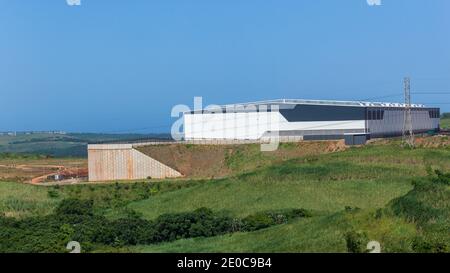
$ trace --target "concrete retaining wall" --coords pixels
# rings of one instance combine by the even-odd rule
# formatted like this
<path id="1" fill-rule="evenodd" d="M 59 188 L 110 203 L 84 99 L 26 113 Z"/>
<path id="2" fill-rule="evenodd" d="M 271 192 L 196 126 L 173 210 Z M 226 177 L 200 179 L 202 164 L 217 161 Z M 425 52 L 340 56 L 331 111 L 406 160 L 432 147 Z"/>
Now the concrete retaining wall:
<path id="1" fill-rule="evenodd" d="M 88 157 L 89 181 L 131 180 L 140 179 L 144 179 L 148 177 L 155 178 L 167 178 L 182 177 L 181 173 L 144 154 L 133 148 L 133 144 L 95 144 L 93 145 L 88 145 Z"/>

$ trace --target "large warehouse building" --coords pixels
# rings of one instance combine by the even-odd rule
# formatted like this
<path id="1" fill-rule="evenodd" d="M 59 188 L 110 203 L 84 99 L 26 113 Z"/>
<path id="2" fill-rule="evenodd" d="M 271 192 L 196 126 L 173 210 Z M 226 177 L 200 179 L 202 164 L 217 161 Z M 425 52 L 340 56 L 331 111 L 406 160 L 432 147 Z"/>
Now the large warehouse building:
<path id="1" fill-rule="evenodd" d="M 184 113 L 184 124 L 185 140 L 256 140 L 275 135 L 284 138 L 294 137 L 305 140 L 338 139 L 343 138 L 348 135 L 364 135 L 370 138 L 397 136 L 402 135 L 405 113 L 405 105 L 398 103 L 361 102 L 349 101 L 338 101 L 282 99 L 276 100 L 210 107 L 201 110 Z M 439 108 L 428 108 L 423 105 L 413 104 L 411 108 L 413 129 L 415 133 L 420 133 L 439 130 Z"/>
<path id="2" fill-rule="evenodd" d="M 396 103 L 381 103 L 307 100 L 282 100 L 267 101 L 211 107 L 201 110 L 184 113 L 184 136 L 187 144 L 233 144 L 261 142 L 278 135 L 281 141 L 321 140 L 344 139 L 347 145 L 363 144 L 370 138 L 397 136 L 402 135 L 405 116 L 405 105 Z M 160 143 L 156 142 L 127 144 L 88 144 L 89 180 L 94 181 L 122 180 L 156 178 L 183 177 L 181 171 L 164 160 L 178 155 L 158 154 L 147 154 L 141 151 L 139 147 L 153 145 L 170 144 L 171 142 Z M 439 130 L 439 108 L 428 108 L 422 105 L 411 105 L 412 125 L 415 133 L 420 133 Z"/>

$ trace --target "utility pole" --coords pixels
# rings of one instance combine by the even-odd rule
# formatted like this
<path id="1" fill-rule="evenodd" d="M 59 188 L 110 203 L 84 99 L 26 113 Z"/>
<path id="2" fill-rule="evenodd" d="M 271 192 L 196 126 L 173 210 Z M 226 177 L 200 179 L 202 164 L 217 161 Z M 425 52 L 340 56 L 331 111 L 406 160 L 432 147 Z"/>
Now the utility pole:
<path id="1" fill-rule="evenodd" d="M 414 137 L 412 121 L 411 106 L 410 84 L 410 78 L 405 76 L 404 81 L 404 95 L 405 99 L 404 114 L 403 135 L 403 142 L 410 147 L 414 147 Z"/>

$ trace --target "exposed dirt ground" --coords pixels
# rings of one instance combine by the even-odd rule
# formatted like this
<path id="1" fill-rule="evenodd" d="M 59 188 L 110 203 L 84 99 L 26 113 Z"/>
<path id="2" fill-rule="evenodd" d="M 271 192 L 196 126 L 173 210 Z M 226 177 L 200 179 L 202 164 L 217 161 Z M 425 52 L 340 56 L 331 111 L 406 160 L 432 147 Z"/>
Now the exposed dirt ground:
<path id="1" fill-rule="evenodd" d="M 179 144 L 153 145 L 138 147 L 138 150 L 163 163 L 179 171 L 187 177 L 200 178 L 222 177 L 250 170 L 263 166 L 297 157 L 321 154 L 345 150 L 346 147 L 343 141 L 319 141 L 317 142 L 302 142 L 281 144 L 278 150 L 271 152 L 260 152 L 260 144 L 230 145 L 193 145 Z M 241 159 L 246 158 L 245 162 Z"/>
<path id="2" fill-rule="evenodd" d="M 15 160 L 11 159 L 5 160 L 0 160 L 0 180 L 7 181 L 30 182 L 34 178 L 51 174 L 56 173 L 62 170 L 68 169 L 79 168 L 87 168 L 87 159 L 32 159 L 28 160 L 24 159 Z"/>
<path id="3" fill-rule="evenodd" d="M 448 136 L 435 136 L 431 137 L 420 137 L 415 140 L 417 146 L 421 147 L 430 148 L 442 148 L 450 146 L 450 137 Z"/>
<path id="4" fill-rule="evenodd" d="M 416 136 L 415 139 L 415 146 L 419 148 L 423 147 L 424 148 L 445 148 L 450 146 L 450 136 L 442 135 L 437 135 L 435 136 Z M 400 137 L 396 137 L 398 138 L 382 139 L 374 139 L 369 141 L 368 143 L 372 143 L 378 145 L 384 145 L 394 142 L 392 141 L 401 142 L 402 138 Z"/>

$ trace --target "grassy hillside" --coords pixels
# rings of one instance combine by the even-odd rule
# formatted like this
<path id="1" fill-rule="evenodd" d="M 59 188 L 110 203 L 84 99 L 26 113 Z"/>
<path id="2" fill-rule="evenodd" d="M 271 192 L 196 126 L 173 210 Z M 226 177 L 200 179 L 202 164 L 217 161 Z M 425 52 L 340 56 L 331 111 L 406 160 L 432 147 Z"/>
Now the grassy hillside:
<path id="1" fill-rule="evenodd" d="M 346 224 L 342 221 L 338 215 L 323 216 L 307 219 L 303 219 L 287 224 L 253 232 L 228 234 L 209 238 L 196 238 L 179 240 L 175 242 L 144 246 L 137 246 L 132 250 L 136 252 L 173 252 L 177 253 L 184 252 L 200 253 L 205 252 L 312 252 L 346 252 L 346 244 L 342 233 L 338 228 L 345 229 Z"/>
<path id="2" fill-rule="evenodd" d="M 235 153 L 236 149 L 221 164 L 232 167 L 233 172 L 227 178 L 199 180 L 172 180 L 159 182 L 145 181 L 122 183 L 42 187 L 11 183 L 0 183 L 0 213 L 9 218 L 0 217 L 0 222 L 5 223 L 5 229 L 0 224 L 0 244 L 8 242 L 4 249 L 32 249 L 36 251 L 63 251 L 62 242 L 81 238 L 88 251 L 185 252 L 354 252 L 365 251 L 366 241 L 375 240 L 381 242 L 383 252 L 448 252 L 450 244 L 448 240 L 450 199 L 447 176 L 430 175 L 435 168 L 450 173 L 450 145 L 448 137 L 418 138 L 418 147 L 414 149 L 401 148 L 399 140 L 383 140 L 373 142 L 366 146 L 350 148 L 336 153 L 305 154 L 291 157 L 269 157 L 250 150 Z M 234 226 L 249 218 L 260 224 L 267 223 L 267 217 L 260 213 L 267 211 L 287 211 L 292 209 L 306 209 L 312 216 L 262 226 L 255 231 L 246 231 Z M 89 214 L 73 215 L 72 205 L 68 206 L 70 215 L 53 215 L 63 199 L 72 198 L 91 204 L 93 210 Z M 231 218 L 231 228 L 223 228 L 214 233 L 208 233 L 212 223 L 195 223 L 187 228 L 194 211 L 210 209 L 211 221 L 222 219 L 227 224 Z M 284 152 L 298 153 L 296 145 L 284 145 Z M 55 241 L 42 240 L 42 235 L 52 233 Z M 173 228 L 174 235 L 166 236 L 165 227 Z M 81 227 L 74 230 L 69 227 L 73 220 Z M 29 218 L 36 215 L 40 218 Z"/>
<path id="3" fill-rule="evenodd" d="M 186 239 L 160 244 L 134 247 L 132 251 L 141 252 L 347 252 L 351 250 L 366 251 L 366 243 L 373 240 L 380 242 L 382 252 L 450 252 L 450 173 L 417 180 L 414 184 L 414 188 L 406 194 L 393 200 L 383 208 L 375 210 L 346 209 L 345 211 L 298 220 L 294 222 L 253 232 L 228 234 L 209 238 L 200 238 Z"/>
<path id="4" fill-rule="evenodd" d="M 417 234 L 415 226 L 399 218 L 387 217 L 376 219 L 367 213 L 351 213 L 342 212 L 333 214 L 298 220 L 294 222 L 253 232 L 228 234 L 209 238 L 200 238 L 184 239 L 173 242 L 153 245 L 137 246 L 131 249 L 135 252 L 172 252 L 176 253 L 187 252 L 197 253 L 208 252 L 295 252 L 324 252 L 343 253 L 348 251 L 345 234 L 355 228 L 369 232 L 368 239 L 381 241 L 383 248 L 383 252 L 412 251 L 410 244 L 406 239 L 413 237 Z M 370 220 L 370 228 L 359 223 L 365 223 Z"/>
<path id="5" fill-rule="evenodd" d="M 238 173 L 243 173 L 259 167 L 269 166 L 273 164 L 282 162 L 288 159 L 296 158 L 309 155 L 316 155 L 345 150 L 345 146 L 343 141 L 308 141 L 310 142 L 288 143 L 281 143 L 276 151 L 261 153 L 259 144 L 227 145 L 193 145 L 189 144 L 185 145 L 180 144 L 164 145 L 153 145 L 138 147 L 137 149 L 163 163 L 179 171 L 187 177 L 192 178 L 211 178 L 223 177 Z"/>
<path id="6" fill-rule="evenodd" d="M 48 194 L 48 189 L 44 187 L 37 187 L 32 185 L 10 182 L 0 182 L 0 215 L 4 215 L 8 217 L 20 218 L 43 215 L 46 215 L 52 212 L 53 210 L 62 199 L 63 195 L 52 197 Z"/>
<path id="7" fill-rule="evenodd" d="M 272 182 L 245 180 L 236 180 L 214 181 L 206 184 L 169 193 L 133 203 L 127 207 L 141 213 L 146 219 L 152 219 L 163 213 L 169 213 L 189 211 L 202 207 L 207 207 L 217 210 L 223 210 L 231 212 L 234 216 L 244 216 L 251 213 L 268 209 L 303 208 L 321 211 L 333 212 L 341 210 L 346 206 L 355 206 L 364 208 L 381 207 L 393 198 L 405 193 L 411 188 L 407 180 L 401 179 L 396 181 L 366 180 L 332 181 L 302 180 L 294 181 L 281 179 Z"/>
<path id="8" fill-rule="evenodd" d="M 390 209 L 395 214 L 417 224 L 420 229 L 420 233 L 413 243 L 417 250 L 423 252 L 433 251 L 450 252 L 450 173 L 445 174 L 438 172 L 436 177 L 432 178 L 431 181 L 419 181 L 415 182 L 414 189 L 404 196 L 393 200 L 390 205 Z"/>
<path id="9" fill-rule="evenodd" d="M 338 153 L 301 157 L 267 167 L 263 167 L 251 172 L 233 177 L 212 181 L 192 187 L 153 197 L 146 200 L 131 203 L 128 207 L 141 213 L 148 219 L 152 219 L 162 213 L 187 211 L 201 207 L 208 207 L 217 210 L 226 210 L 240 216 L 261 210 L 300 207 L 320 211 L 335 212 L 341 210 L 346 206 L 355 206 L 363 208 L 375 208 L 383 206 L 392 199 L 405 193 L 411 189 L 410 178 L 423 176 L 427 174 L 426 169 L 431 167 L 446 170 L 450 169 L 450 150 L 433 148 L 404 149 L 399 147 L 398 143 L 392 144 L 377 143 L 363 147 L 354 148 Z"/>

